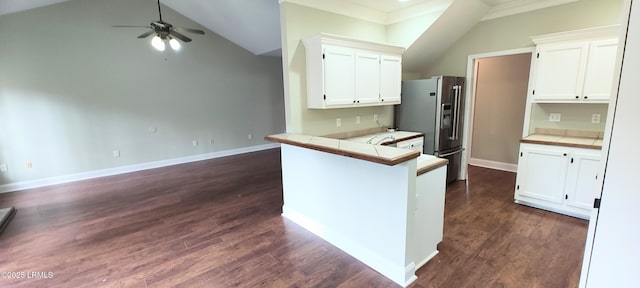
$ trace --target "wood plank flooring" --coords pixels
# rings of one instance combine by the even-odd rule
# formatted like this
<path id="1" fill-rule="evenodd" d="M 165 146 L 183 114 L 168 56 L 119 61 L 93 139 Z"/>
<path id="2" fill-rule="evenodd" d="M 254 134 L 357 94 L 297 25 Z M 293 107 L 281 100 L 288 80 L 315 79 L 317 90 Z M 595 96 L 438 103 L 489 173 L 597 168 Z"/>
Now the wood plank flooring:
<path id="1" fill-rule="evenodd" d="M 278 149 L 241 155 L 0 195 L 0 207 L 15 206 L 19 211 L 0 237 L 0 287 L 400 287 L 357 260 L 280 216 L 282 201 L 282 187 Z M 459 181 L 448 187 L 445 209 L 445 235 L 438 255 L 417 272 L 419 279 L 409 287 L 577 287 L 587 228 L 587 221 L 513 204 L 514 174 L 470 166 L 468 185 Z M 5 272 L 19 272 L 9 276 Z"/>

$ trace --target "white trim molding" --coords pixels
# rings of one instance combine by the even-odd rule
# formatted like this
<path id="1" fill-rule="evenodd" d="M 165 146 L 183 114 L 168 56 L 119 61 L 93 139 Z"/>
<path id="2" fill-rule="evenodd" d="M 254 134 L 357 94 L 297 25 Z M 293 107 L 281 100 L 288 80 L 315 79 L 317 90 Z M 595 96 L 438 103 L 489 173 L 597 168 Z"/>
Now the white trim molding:
<path id="1" fill-rule="evenodd" d="M 511 1 L 492 7 L 488 12 L 481 20 L 482 21 L 490 20 L 508 16 L 527 12 L 550 7 L 565 4 L 580 1 L 578 0 L 514 0 L 516 1 Z"/>
<path id="2" fill-rule="evenodd" d="M 0 193 L 10 192 L 36 188 L 72 182 L 97 178 L 133 172 L 182 164 L 241 154 L 271 149 L 279 148 L 281 144 L 273 143 L 233 149 L 189 156 L 150 162 L 97 170 L 40 179 L 12 183 L 0 185 Z"/>
<path id="3" fill-rule="evenodd" d="M 476 74 L 476 60 L 486 58 L 530 53 L 532 56 L 535 51 L 535 47 L 529 47 L 527 48 L 522 48 L 498 51 L 469 55 L 467 61 L 466 83 L 465 92 L 465 103 L 470 103 L 465 106 L 465 116 L 463 131 L 463 139 L 466 139 L 463 145 L 464 151 L 462 155 L 462 162 L 460 174 L 462 179 L 467 179 L 467 171 L 466 166 L 470 164 L 472 141 L 471 137 L 473 132 L 473 112 L 475 108 L 475 96 Z M 530 116 L 530 102 L 527 98 L 527 105 L 525 112 L 525 127 L 527 127 Z M 531 78 L 530 80 L 529 87 L 531 86 Z M 531 61 L 534 61 L 533 56 Z M 528 92 L 527 97 L 530 97 Z"/>
<path id="4" fill-rule="evenodd" d="M 471 158 L 468 164 L 472 166 L 476 166 L 486 168 L 510 172 L 517 172 L 517 164 L 506 163 L 502 162 L 488 160 L 473 158 Z"/>

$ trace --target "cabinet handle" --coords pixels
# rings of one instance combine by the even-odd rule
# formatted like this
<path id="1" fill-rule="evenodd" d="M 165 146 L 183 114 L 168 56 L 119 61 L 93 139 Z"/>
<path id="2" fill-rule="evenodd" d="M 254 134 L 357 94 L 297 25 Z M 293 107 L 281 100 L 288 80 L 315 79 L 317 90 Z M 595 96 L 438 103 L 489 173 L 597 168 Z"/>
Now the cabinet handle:
<path id="1" fill-rule="evenodd" d="M 356 103 L 356 100 L 353 100 L 353 103 Z"/>
<path id="2" fill-rule="evenodd" d="M 588 99 L 588 96 L 584 96 L 584 99 Z"/>
<path id="3" fill-rule="evenodd" d="M 574 163 L 574 158 L 572 156 L 570 163 Z"/>
<path id="4" fill-rule="evenodd" d="M 565 194 L 565 200 L 569 199 L 568 198 L 568 194 Z"/>
<path id="5" fill-rule="evenodd" d="M 384 99 L 381 99 L 381 102 L 384 102 Z"/>
<path id="6" fill-rule="evenodd" d="M 575 99 L 579 99 L 579 96 L 575 96 Z"/>
<path id="7" fill-rule="evenodd" d="M 360 103 L 359 99 L 357 102 L 358 103 Z"/>
<path id="8" fill-rule="evenodd" d="M 564 153 L 563 156 L 567 156 L 567 153 Z"/>

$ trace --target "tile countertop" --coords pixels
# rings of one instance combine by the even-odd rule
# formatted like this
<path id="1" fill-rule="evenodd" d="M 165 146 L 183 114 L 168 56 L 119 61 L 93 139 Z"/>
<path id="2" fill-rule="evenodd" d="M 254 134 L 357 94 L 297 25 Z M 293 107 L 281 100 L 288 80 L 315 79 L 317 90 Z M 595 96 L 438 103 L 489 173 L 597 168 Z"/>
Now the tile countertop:
<path id="1" fill-rule="evenodd" d="M 448 160 L 429 155 L 422 155 L 417 151 L 386 146 L 354 142 L 355 141 L 335 139 L 323 137 L 288 133 L 266 136 L 265 139 L 269 141 L 301 147 L 354 158 L 368 161 L 391 166 L 402 163 L 417 157 L 417 176 L 448 164 Z M 411 136 L 407 139 L 415 138 L 415 134 L 423 135 L 421 133 L 409 132 L 404 132 L 414 134 L 396 134 L 399 136 Z M 374 135 L 369 135 L 367 139 L 371 138 Z"/>
<path id="2" fill-rule="evenodd" d="M 523 143 L 542 144 L 546 145 L 563 146 L 581 148 L 601 150 L 602 146 L 602 139 L 589 137 L 579 137 L 556 135 L 533 134 L 526 137 L 522 138 L 520 142 Z"/>
<path id="3" fill-rule="evenodd" d="M 347 140 L 343 140 L 314 136 L 299 134 L 286 133 L 282 134 L 278 134 L 265 137 L 265 140 L 316 150 L 377 163 L 391 166 L 402 163 L 420 156 L 420 152 L 411 150 L 385 146 L 369 144 L 359 143 Z"/>

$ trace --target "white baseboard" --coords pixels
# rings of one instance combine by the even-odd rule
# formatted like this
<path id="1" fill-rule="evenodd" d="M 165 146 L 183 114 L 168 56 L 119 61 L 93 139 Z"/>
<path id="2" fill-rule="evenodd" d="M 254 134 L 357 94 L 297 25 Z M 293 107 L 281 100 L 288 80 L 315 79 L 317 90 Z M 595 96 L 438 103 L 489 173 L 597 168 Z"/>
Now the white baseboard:
<path id="1" fill-rule="evenodd" d="M 513 164 L 494 161 L 488 160 L 479 159 L 475 158 L 471 158 L 468 162 L 469 165 L 487 168 L 504 171 L 513 172 L 517 172 L 517 164 Z"/>
<path id="2" fill-rule="evenodd" d="M 203 154 L 156 161 L 117 167 L 66 175 L 33 180 L 12 183 L 0 185 L 0 193 L 29 189 L 78 181 L 102 177 L 115 175 L 139 171 L 169 166 L 199 161 L 229 156 L 271 149 L 280 147 L 280 144 L 274 143 L 239 148 Z"/>

